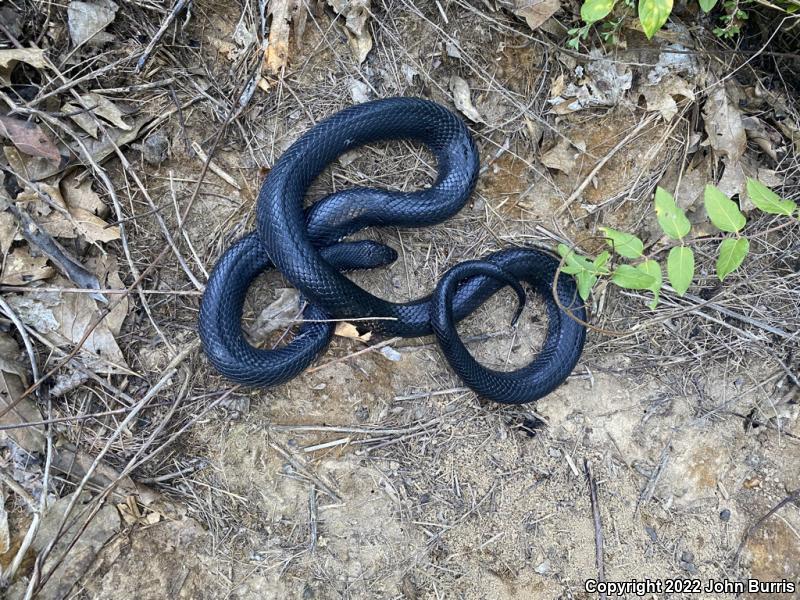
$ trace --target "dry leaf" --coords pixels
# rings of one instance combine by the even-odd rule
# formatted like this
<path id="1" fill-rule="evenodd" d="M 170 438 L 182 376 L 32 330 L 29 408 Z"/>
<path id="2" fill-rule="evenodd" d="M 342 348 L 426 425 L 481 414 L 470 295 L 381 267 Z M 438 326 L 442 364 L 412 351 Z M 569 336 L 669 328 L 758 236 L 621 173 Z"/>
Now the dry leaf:
<path id="1" fill-rule="evenodd" d="M 560 138 L 555 146 L 543 154 L 542 159 L 542 163 L 548 168 L 561 171 L 567 174 L 572 172 L 576 164 L 578 158 L 582 153 L 583 150 L 574 146 L 568 139 Z"/>
<path id="2" fill-rule="evenodd" d="M 642 86 L 641 90 L 647 102 L 647 110 L 651 112 L 659 112 L 664 120 L 669 122 L 677 115 L 678 109 L 677 104 L 674 97 L 683 97 L 693 101 L 694 99 L 694 90 L 685 80 L 678 76 L 668 76 L 661 79 L 658 84 Z"/>
<path id="3" fill-rule="evenodd" d="M 6 426 L 15 424 L 40 422 L 42 418 L 41 413 L 31 397 L 20 398 L 28 386 L 28 374 L 26 366 L 20 361 L 21 353 L 20 348 L 16 342 L 9 334 L 0 333 L 0 425 Z M 45 444 L 45 436 L 42 424 L 5 430 L 0 432 L 0 436 L 7 435 L 19 446 L 29 453 L 43 453 Z"/>
<path id="4" fill-rule="evenodd" d="M 371 37 L 367 21 L 370 14 L 370 0 L 327 0 L 329 4 L 337 14 L 345 17 L 346 32 L 353 56 L 359 64 L 363 63 L 373 46 L 373 41 Z"/>
<path id="5" fill-rule="evenodd" d="M 282 288 L 278 290 L 279 297 L 260 312 L 252 326 L 248 328 L 247 333 L 252 340 L 264 339 L 268 334 L 276 330 L 289 327 L 298 316 L 300 309 L 300 294 L 295 288 Z"/>
<path id="6" fill-rule="evenodd" d="M 3 255 L 7 254 L 12 244 L 15 239 L 20 239 L 21 235 L 19 234 L 17 222 L 9 212 L 2 210 L 0 213 L 0 253 Z"/>
<path id="7" fill-rule="evenodd" d="M 110 212 L 109 208 L 92 188 L 92 181 L 87 179 L 79 183 L 77 176 L 71 175 L 62 180 L 60 186 L 62 196 L 66 204 L 71 208 L 79 208 L 101 217 L 107 216 Z"/>
<path id="8" fill-rule="evenodd" d="M 357 104 L 363 103 L 369 101 L 369 95 L 370 89 L 364 82 L 353 78 L 350 83 L 350 91 L 353 102 Z"/>
<path id="9" fill-rule="evenodd" d="M 47 258 L 43 256 L 39 256 L 35 257 L 31 255 L 27 247 L 22 246 L 15 249 L 9 254 L 5 258 L 0 275 L 0 283 L 7 285 L 25 285 L 34 281 L 48 279 L 56 274 L 54 268 L 47 264 Z"/>
<path id="10" fill-rule="evenodd" d="M 123 113 L 113 102 L 102 96 L 96 93 L 88 93 L 80 96 L 84 105 L 92 110 L 95 115 L 104 119 L 118 128 L 125 131 L 129 131 L 133 128 L 122 119 Z"/>
<path id="11" fill-rule="evenodd" d="M 82 129 L 91 136 L 96 139 L 98 135 L 98 126 L 94 119 L 81 106 L 71 103 L 65 103 L 62 107 L 62 112 L 70 115 L 69 118 Z"/>
<path id="12" fill-rule="evenodd" d="M 68 21 L 70 36 L 75 46 L 80 46 L 87 42 L 96 45 L 112 40 L 113 36 L 103 31 L 114 19 L 119 6 L 110 0 L 95 0 L 91 3 L 76 0 L 69 3 L 67 10 Z"/>
<path id="13" fill-rule="evenodd" d="M 471 92 L 468 84 L 463 78 L 456 76 L 452 76 L 449 84 L 456 108 L 469 119 L 477 123 L 485 122 L 472 103 L 471 96 Z"/>
<path id="14" fill-rule="evenodd" d="M 9 70 L 18 62 L 23 62 L 37 68 L 45 68 L 46 66 L 43 49 L 27 48 L 19 49 L 6 49 L 0 50 L 0 68 Z"/>
<path id="15" fill-rule="evenodd" d="M 4 155 L 12 170 L 21 175 L 30 181 L 35 182 L 48 178 L 62 170 L 60 165 L 48 159 L 26 155 L 18 151 L 16 147 L 9 145 L 3 148 Z"/>
<path id="16" fill-rule="evenodd" d="M 576 82 L 565 85 L 563 81 L 556 81 L 554 85 L 558 94 L 551 93 L 551 98 L 547 101 L 554 106 L 553 112 L 561 115 L 589 108 L 615 106 L 622 102 L 625 96 L 625 92 L 631 88 L 633 75 L 629 67 L 603 56 L 599 49 L 595 49 L 590 52 L 592 59 L 585 67 L 585 75 L 582 67 L 576 67 L 575 71 L 577 78 Z"/>
<path id="17" fill-rule="evenodd" d="M 360 341 L 365 342 L 369 341 L 372 335 L 371 330 L 362 335 L 358 331 L 355 325 L 348 322 L 338 322 L 335 329 L 335 335 L 342 337 L 359 340 Z"/>
<path id="18" fill-rule="evenodd" d="M 518 17 L 524 19 L 531 30 L 537 29 L 560 9 L 560 0 L 506 0 L 501 5 L 510 10 Z"/>
<path id="19" fill-rule="evenodd" d="M 737 161 L 743 154 L 746 148 L 747 138 L 742 119 L 742 112 L 728 100 L 725 87 L 720 85 L 715 87 L 713 92 L 708 97 L 703 108 L 703 114 L 705 121 L 705 128 L 708 135 L 708 142 L 718 157 L 726 157 L 729 161 Z"/>
<path id="20" fill-rule="evenodd" d="M 61 155 L 55 145 L 36 123 L 0 115 L 0 135 L 9 139 L 19 151 L 31 156 L 44 158 L 57 164 L 61 162 Z"/>
<path id="21" fill-rule="evenodd" d="M 776 130 L 761 119 L 754 116 L 748 116 L 743 118 L 743 123 L 747 137 L 758 145 L 760 149 L 774 161 L 778 162 L 778 154 L 776 150 L 776 145 L 780 146 L 783 141 L 782 135 Z"/>
<path id="22" fill-rule="evenodd" d="M 39 193 L 46 194 L 51 205 L 46 204 L 34 190 L 27 189 L 18 195 L 17 201 L 28 205 L 28 211 L 51 237 L 74 238 L 79 235 L 84 237 L 89 243 L 109 242 L 120 238 L 119 226 L 110 226 L 93 211 L 99 206 L 106 208 L 91 190 L 91 182 L 86 182 L 89 188 L 63 188 L 68 191 L 68 196 L 75 204 L 68 203 L 63 196 L 60 189 L 43 183 L 37 184 Z"/>
<path id="23" fill-rule="evenodd" d="M 32 291 L 23 295 L 10 296 L 7 300 L 24 322 L 34 328 L 56 346 L 70 351 L 82 338 L 88 329 L 100 314 L 95 300 L 85 293 L 38 292 Z M 101 373 L 131 373 L 116 342 L 113 327 L 118 333 L 121 320 L 117 312 L 115 321 L 113 312 L 91 331 L 81 348 L 79 356 L 84 359 L 88 366 Z M 53 285 L 64 288 L 72 287 L 68 280 L 59 276 L 52 281 Z"/>

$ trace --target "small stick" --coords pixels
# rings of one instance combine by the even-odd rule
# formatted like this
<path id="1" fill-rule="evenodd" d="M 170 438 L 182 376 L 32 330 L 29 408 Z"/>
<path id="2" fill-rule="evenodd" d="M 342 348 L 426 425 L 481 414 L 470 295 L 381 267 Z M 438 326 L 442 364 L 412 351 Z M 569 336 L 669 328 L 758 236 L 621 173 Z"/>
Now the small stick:
<path id="1" fill-rule="evenodd" d="M 135 74 L 139 74 L 149 59 L 151 54 L 165 32 L 177 15 L 190 0 L 178 0 L 169 15 L 166 17 L 161 26 L 146 48 L 144 52 L 137 62 L 134 72 Z"/>
<path id="2" fill-rule="evenodd" d="M 316 486 L 312 483 L 309 494 L 309 509 L 310 531 L 310 535 L 309 552 L 313 553 L 316 547 L 318 533 L 317 532 L 317 526 L 318 520 L 317 513 L 316 490 Z"/>
<path id="3" fill-rule="evenodd" d="M 585 473 L 589 487 L 590 499 L 594 525 L 595 537 L 596 565 L 598 572 L 598 582 L 605 582 L 604 561 L 604 542 L 601 518 L 598 500 L 597 482 L 593 475 L 589 461 L 584 458 L 584 467 Z M 606 593 L 601 593 L 599 598 L 603 599 L 606 597 Z"/>
<path id="4" fill-rule="evenodd" d="M 572 193 L 555 213 L 554 219 L 560 216 L 567 210 L 574 200 L 578 198 L 597 174 L 605 165 L 618 151 L 632 140 L 642 129 L 656 118 L 656 114 L 644 119 L 626 136 L 599 161 L 583 181 Z"/>
<path id="5" fill-rule="evenodd" d="M 283 448 L 276 442 L 270 441 L 268 445 L 286 459 L 293 467 L 313 481 L 320 489 L 326 493 L 337 502 L 342 502 L 342 498 L 328 485 L 289 452 Z"/>

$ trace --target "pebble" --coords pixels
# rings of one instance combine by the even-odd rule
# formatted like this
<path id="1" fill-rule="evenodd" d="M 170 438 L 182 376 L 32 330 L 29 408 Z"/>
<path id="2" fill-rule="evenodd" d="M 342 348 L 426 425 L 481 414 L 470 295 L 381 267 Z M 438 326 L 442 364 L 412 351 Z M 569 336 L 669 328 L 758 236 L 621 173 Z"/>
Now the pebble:
<path id="1" fill-rule="evenodd" d="M 155 166 L 159 165 L 167 159 L 169 152 L 169 141 L 164 133 L 157 131 L 152 134 L 145 139 L 142 145 L 142 155 L 145 161 L 150 164 Z"/>
<path id="2" fill-rule="evenodd" d="M 535 568 L 536 573 L 543 575 L 549 572 L 550 570 L 550 561 L 546 559 Z"/>
<path id="3" fill-rule="evenodd" d="M 369 409 L 366 405 L 361 405 L 356 409 L 355 414 L 356 419 L 360 422 L 364 422 L 368 420 L 370 413 Z"/>
<path id="4" fill-rule="evenodd" d="M 681 557 L 681 561 L 688 563 L 693 563 L 694 561 L 694 556 L 692 552 L 686 550 L 682 552 Z"/>
<path id="5" fill-rule="evenodd" d="M 731 516 L 731 511 L 727 508 L 722 510 L 719 514 L 720 521 L 727 522 L 729 521 Z"/>

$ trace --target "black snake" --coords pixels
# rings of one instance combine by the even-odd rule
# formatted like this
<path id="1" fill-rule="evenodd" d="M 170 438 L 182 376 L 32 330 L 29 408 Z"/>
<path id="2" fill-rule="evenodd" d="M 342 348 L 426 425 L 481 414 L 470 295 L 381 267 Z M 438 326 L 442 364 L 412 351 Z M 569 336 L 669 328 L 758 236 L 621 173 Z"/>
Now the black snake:
<path id="1" fill-rule="evenodd" d="M 459 264 L 445 274 L 432 295 L 406 303 L 395 303 L 375 297 L 344 276 L 342 271 L 386 265 L 398 257 L 393 249 L 375 242 L 340 242 L 342 238 L 368 226 L 420 227 L 444 221 L 462 209 L 475 185 L 479 168 L 478 152 L 471 135 L 459 117 L 437 103 L 415 98 L 393 98 L 356 105 L 330 116 L 300 137 L 277 161 L 261 186 L 257 207 L 257 232 L 240 240 L 223 255 L 212 272 L 200 306 L 199 329 L 203 347 L 213 365 L 228 378 L 239 383 L 258 386 L 279 385 L 300 373 L 329 343 L 335 324 L 331 319 L 369 319 L 370 328 L 391 336 L 415 337 L 434 333 L 451 367 L 479 394 L 501 403 L 527 403 L 546 395 L 566 379 L 580 357 L 585 339 L 585 326 L 567 316 L 553 298 L 552 282 L 560 261 L 545 250 L 515 247 L 494 252 L 480 260 Z M 546 300 L 549 327 L 543 348 L 530 365 L 510 373 L 486 369 L 471 357 L 456 333 L 454 323 L 466 317 L 498 290 L 512 284 L 524 302 L 524 292 L 518 282 L 526 281 Z M 375 141 L 410 139 L 424 144 L 436 157 L 438 175 L 431 187 L 411 193 L 359 187 L 333 192 L 304 211 L 303 204 L 309 186 L 332 161 L 345 152 Z M 245 294 L 256 275 L 274 265 L 308 302 L 301 329 L 288 345 L 272 350 L 256 349 L 245 341 L 240 324 Z M 587 318 L 572 277 L 561 274 L 557 291 L 559 302 L 583 322 Z"/>

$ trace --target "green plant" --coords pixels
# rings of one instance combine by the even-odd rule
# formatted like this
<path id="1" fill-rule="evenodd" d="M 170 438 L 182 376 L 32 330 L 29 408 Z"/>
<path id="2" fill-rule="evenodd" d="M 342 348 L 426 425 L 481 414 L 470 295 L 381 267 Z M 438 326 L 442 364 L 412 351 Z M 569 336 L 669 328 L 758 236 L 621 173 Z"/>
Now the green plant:
<path id="1" fill-rule="evenodd" d="M 584 25 L 568 30 L 569 39 L 565 45 L 577 50 L 581 40 L 586 40 L 592 26 L 607 18 L 618 4 L 622 3 L 629 8 L 636 8 L 639 21 L 646 36 L 651 39 L 660 28 L 665 24 L 673 9 L 673 0 L 584 0 L 580 12 Z M 719 18 L 720 26 L 714 28 L 714 32 L 718 37 L 729 39 L 737 36 L 748 17 L 745 7 L 750 0 L 723 0 L 722 5 L 723 13 Z M 772 8 L 790 14 L 797 12 L 800 7 L 800 0 L 776 0 L 766 5 Z M 605 41 L 613 41 L 628 11 L 599 33 Z M 715 8 L 719 0 L 697 0 L 702 11 L 707 14 Z"/>
<path id="2" fill-rule="evenodd" d="M 561 272 L 573 275 L 576 279 L 579 295 L 587 301 L 596 283 L 603 277 L 621 288 L 650 291 L 654 294 L 649 306 L 653 310 L 658 304 L 663 282 L 662 264 L 654 258 L 666 249 L 659 250 L 649 257 L 645 254 L 643 242 L 636 235 L 601 226 L 603 236 L 612 251 L 604 251 L 594 258 L 582 256 L 564 244 L 559 244 L 558 251 L 562 258 Z M 660 228 L 674 242 L 667 255 L 666 274 L 671 287 L 679 296 L 683 296 L 690 287 L 695 271 L 695 254 L 686 241 L 692 225 L 670 193 L 658 186 L 654 198 L 654 208 Z M 750 240 L 742 234 L 747 219 L 736 203 L 713 185 L 707 185 L 704 192 L 704 204 L 710 220 L 724 235 L 719 245 L 716 272 L 720 282 L 742 265 L 750 249 Z M 758 181 L 748 177 L 746 190 L 756 208 L 766 213 L 794 218 L 798 208 L 795 202 L 780 197 Z M 622 261 L 612 260 L 612 255 L 617 255 Z"/>

